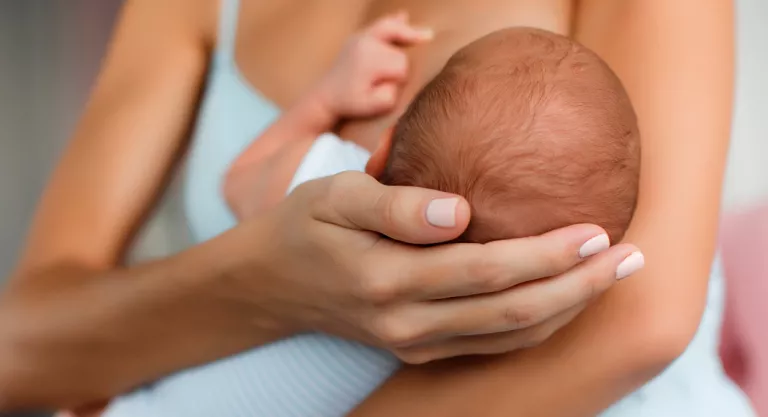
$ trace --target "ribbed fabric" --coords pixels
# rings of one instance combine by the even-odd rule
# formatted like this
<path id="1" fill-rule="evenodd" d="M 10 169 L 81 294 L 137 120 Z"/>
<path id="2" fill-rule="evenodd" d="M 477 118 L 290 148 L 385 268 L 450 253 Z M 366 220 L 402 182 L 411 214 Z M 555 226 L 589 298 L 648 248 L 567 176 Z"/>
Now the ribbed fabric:
<path id="1" fill-rule="evenodd" d="M 175 374 L 116 400 L 107 411 L 106 417 L 341 417 L 367 396 L 399 366 L 398 361 L 388 353 L 355 343 L 320 334 L 306 334 L 255 349 L 221 360 Z M 208 86 L 200 111 L 186 168 L 185 195 L 185 210 L 193 237 L 199 242 L 207 240 L 234 226 L 235 220 L 220 194 L 222 179 L 227 167 L 279 114 L 278 108 L 245 81 L 234 62 L 234 44 L 239 6 L 237 0 L 221 0 L 220 44 L 214 56 L 208 79 Z M 715 350 L 719 326 L 722 285 L 719 275 L 715 273 L 710 292 L 710 303 L 696 339 L 686 353 L 662 375 L 606 412 L 606 417 L 748 417 L 752 415 L 742 395 L 723 377 Z M 365 152 L 328 135 L 323 135 L 302 162 L 292 186 L 317 176 L 363 168 L 366 157 Z"/>

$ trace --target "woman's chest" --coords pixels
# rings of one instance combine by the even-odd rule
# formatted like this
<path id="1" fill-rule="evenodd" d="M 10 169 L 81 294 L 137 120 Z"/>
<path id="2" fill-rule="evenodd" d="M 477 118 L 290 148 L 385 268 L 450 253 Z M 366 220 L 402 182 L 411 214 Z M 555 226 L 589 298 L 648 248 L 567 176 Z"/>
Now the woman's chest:
<path id="1" fill-rule="evenodd" d="M 414 24 L 430 27 L 436 32 L 436 39 L 427 45 L 409 50 L 413 73 L 418 81 L 419 87 L 441 68 L 450 55 L 469 42 L 497 29 L 510 26 L 533 26 L 566 34 L 570 29 L 572 0 L 301 0 L 286 0 L 272 1 L 242 0 L 234 54 L 240 70 L 249 83 L 282 108 L 290 105 L 328 70 L 346 41 L 350 36 L 377 18 L 389 13 L 406 10 Z"/>
<path id="2" fill-rule="evenodd" d="M 432 27 L 437 33 L 437 38 L 429 45 L 410 51 L 412 79 L 405 88 L 401 102 L 403 106 L 440 69 L 451 54 L 472 40 L 496 29 L 512 25 L 533 25 L 556 29 L 563 10 L 556 7 L 562 0 L 542 0 L 539 4 L 549 3 L 549 8 L 538 9 L 529 2 L 510 0 L 475 0 L 480 10 L 473 10 L 468 0 L 425 0 L 408 2 L 400 0 L 373 3 L 345 0 L 288 0 L 271 2 L 244 0 L 239 7 L 236 28 L 235 45 L 221 44 L 209 73 L 208 85 L 199 113 L 188 159 L 185 180 L 185 210 L 195 241 L 206 240 L 233 226 L 235 221 L 220 195 L 221 182 L 228 165 L 279 115 L 279 110 L 289 105 L 313 83 L 331 64 L 346 38 L 368 22 L 383 14 L 405 8 L 416 23 Z M 345 126 L 343 137 L 358 139 L 373 138 L 392 120 L 385 118 L 353 122 Z M 234 57 L 229 55 L 230 48 L 235 51 Z"/>

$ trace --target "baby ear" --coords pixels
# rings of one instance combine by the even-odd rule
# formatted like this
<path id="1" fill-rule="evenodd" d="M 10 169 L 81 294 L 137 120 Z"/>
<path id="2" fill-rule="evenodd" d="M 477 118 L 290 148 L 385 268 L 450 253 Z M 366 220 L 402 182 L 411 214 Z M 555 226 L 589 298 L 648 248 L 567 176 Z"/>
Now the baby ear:
<path id="1" fill-rule="evenodd" d="M 378 146 L 369 159 L 366 165 L 365 172 L 371 176 L 378 179 L 383 174 L 391 149 L 392 135 L 395 127 L 390 127 L 384 131 L 380 140 Z"/>

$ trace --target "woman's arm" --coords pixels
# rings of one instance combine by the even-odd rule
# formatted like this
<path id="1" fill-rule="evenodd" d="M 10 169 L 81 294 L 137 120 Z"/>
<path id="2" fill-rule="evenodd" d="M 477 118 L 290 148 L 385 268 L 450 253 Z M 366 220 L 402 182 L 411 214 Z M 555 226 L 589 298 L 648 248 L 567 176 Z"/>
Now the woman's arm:
<path id="1" fill-rule="evenodd" d="M 444 245 L 420 249 L 381 238 L 382 234 L 410 244 L 433 244 L 457 238 L 468 225 L 468 203 L 461 198 L 426 189 L 386 187 L 362 173 L 348 173 L 303 184 L 274 210 L 246 221 L 221 236 L 169 258 L 130 268 L 120 266 L 123 249 L 160 191 L 193 121 L 213 38 L 216 2 L 208 0 L 130 0 L 126 5 L 104 69 L 79 129 L 42 199 L 23 258 L 0 299 L 0 409 L 77 407 L 108 398 L 168 373 L 250 348 L 293 332 L 316 330 L 372 343 L 395 351 L 413 343 L 413 338 L 449 343 L 457 327 L 434 317 L 469 317 L 459 333 L 482 333 L 490 323 L 482 319 L 493 306 L 494 315 L 518 324 L 515 313 L 506 309 L 505 297 L 526 295 L 517 291 L 488 294 L 520 283 L 566 272 L 559 280 L 548 280 L 530 290 L 553 296 L 532 313 L 538 316 L 570 307 L 558 304 L 569 299 L 575 304 L 592 294 L 585 289 L 610 287 L 617 264 L 635 248 L 629 244 L 607 249 L 585 261 L 578 256 L 579 248 L 603 231 L 595 225 L 572 226 L 535 238 L 497 242 L 493 245 Z M 455 300 L 433 303 L 433 299 L 487 293 L 486 301 L 471 303 Z M 504 352 L 528 339 L 497 340 L 496 347 Z M 531 261 L 529 270 L 509 269 L 520 258 Z"/>
<path id="2" fill-rule="evenodd" d="M 663 0 L 581 1 L 576 37 L 603 57 L 611 65 L 626 86 L 638 114 L 643 146 L 640 198 L 636 216 L 625 239 L 642 247 L 647 261 L 645 270 L 610 290 L 576 320 L 539 347 L 494 358 L 458 360 L 402 370 L 354 412 L 353 416 L 498 416 L 507 415 L 575 417 L 592 416 L 652 378 L 683 352 L 697 329 L 705 303 L 709 273 L 714 250 L 721 186 L 729 135 L 733 85 L 734 39 L 733 5 L 729 1 L 704 3 L 692 0 L 667 1 Z"/>
<path id="3" fill-rule="evenodd" d="M 232 308 L 198 296 L 206 282 L 224 274 L 217 264 L 216 242 L 172 258 L 132 268 L 119 267 L 126 245 L 162 190 L 165 179 L 180 152 L 195 114 L 215 29 L 216 2 L 199 0 L 133 0 L 126 2 L 103 69 L 78 129 L 41 200 L 23 255 L 0 304 L 0 410 L 22 406 L 72 406 L 117 394 L 151 378 L 201 361 L 210 360 L 261 342 L 250 323 L 238 338 L 232 328 L 243 324 L 229 314 Z"/>

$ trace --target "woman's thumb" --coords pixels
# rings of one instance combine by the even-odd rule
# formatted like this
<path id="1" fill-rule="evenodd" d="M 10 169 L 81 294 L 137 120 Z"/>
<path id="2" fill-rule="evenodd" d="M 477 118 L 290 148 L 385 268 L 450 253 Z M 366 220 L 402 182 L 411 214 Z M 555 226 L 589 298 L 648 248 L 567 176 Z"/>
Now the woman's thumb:
<path id="1" fill-rule="evenodd" d="M 415 244 L 428 244 L 444 242 L 460 236 L 468 226 L 470 215 L 469 205 L 465 199 L 458 196 L 424 188 L 391 186 L 383 185 L 370 176 L 357 172 L 346 172 L 329 178 L 326 208 L 314 214 L 317 219 L 349 228 L 373 231 L 403 242 Z"/>

